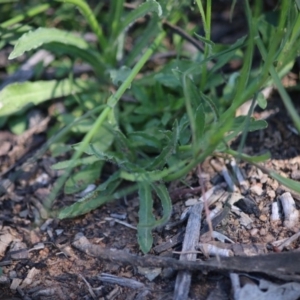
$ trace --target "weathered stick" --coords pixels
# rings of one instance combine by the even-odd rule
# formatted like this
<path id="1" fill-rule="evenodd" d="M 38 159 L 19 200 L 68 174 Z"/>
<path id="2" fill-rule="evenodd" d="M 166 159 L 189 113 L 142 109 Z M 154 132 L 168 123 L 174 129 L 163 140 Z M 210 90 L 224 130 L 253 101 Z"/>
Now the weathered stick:
<path id="1" fill-rule="evenodd" d="M 179 256 L 181 261 L 195 261 L 197 254 L 195 253 L 185 253 L 183 252 L 195 251 L 195 247 L 199 242 L 201 223 L 201 216 L 203 208 L 203 203 L 201 202 L 191 207 L 189 214 L 189 218 L 187 223 L 185 235 L 182 248 L 183 253 Z M 188 298 L 188 293 L 190 288 L 191 280 L 192 275 L 190 271 L 186 270 L 178 272 L 175 285 L 174 296 L 173 300 L 184 300 Z"/>
<path id="2" fill-rule="evenodd" d="M 76 240 L 72 244 L 74 247 L 88 255 L 112 262 L 122 264 L 130 264 L 135 266 L 148 267 L 172 268 L 178 271 L 182 270 L 196 272 L 220 271 L 231 272 L 250 272 L 261 273 L 285 280 L 292 280 L 300 282 L 300 252 L 288 252 L 254 256 L 252 257 L 231 257 L 225 258 L 219 257 L 218 260 L 214 258 L 208 261 L 180 261 L 176 259 L 151 255 L 140 256 L 128 253 L 120 250 L 106 249 L 90 243 L 86 237 L 79 233 Z"/>

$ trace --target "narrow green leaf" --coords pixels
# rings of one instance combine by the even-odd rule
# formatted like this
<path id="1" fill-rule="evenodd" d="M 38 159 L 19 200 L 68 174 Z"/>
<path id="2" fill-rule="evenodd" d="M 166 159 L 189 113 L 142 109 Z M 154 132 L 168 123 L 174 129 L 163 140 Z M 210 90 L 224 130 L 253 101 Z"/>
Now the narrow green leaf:
<path id="1" fill-rule="evenodd" d="M 151 134 L 144 132 L 140 131 L 142 132 L 133 132 L 128 135 L 129 140 L 133 147 L 136 147 L 147 146 L 159 149 L 161 149 L 161 144 L 160 140 L 159 140 Z"/>
<path id="2" fill-rule="evenodd" d="M 11 132 L 17 135 L 19 135 L 21 134 L 26 130 L 28 121 L 27 122 L 27 118 L 25 115 L 22 115 L 18 116 L 14 116 L 9 118 L 8 121 L 8 126 Z"/>
<path id="3" fill-rule="evenodd" d="M 225 140 L 227 142 L 231 140 L 241 133 L 245 128 L 247 120 L 247 116 L 240 116 L 236 118 L 235 118 L 233 122 L 232 126 L 228 135 L 226 135 Z M 253 118 L 251 118 L 250 120 L 249 127 L 246 129 L 250 132 L 267 128 L 268 124 L 265 120 L 256 120 Z"/>
<path id="4" fill-rule="evenodd" d="M 96 149 L 93 144 L 90 144 L 90 148 L 92 153 L 93 154 L 100 160 L 102 160 L 113 164 L 119 167 L 120 168 L 130 172 L 143 172 L 143 169 L 140 168 L 136 165 L 130 162 L 126 157 L 127 156 L 122 156 L 120 153 L 111 151 L 107 151 L 103 152 Z"/>
<path id="5" fill-rule="evenodd" d="M 110 76 L 114 85 L 119 85 L 120 83 L 122 84 L 127 78 L 130 74 L 131 73 L 131 69 L 125 66 L 122 66 L 120 69 L 116 70 L 109 70 Z M 127 87 L 129 88 L 132 86 L 130 85 Z"/>
<path id="6" fill-rule="evenodd" d="M 235 157 L 236 158 L 244 160 L 250 163 L 256 163 L 263 162 L 271 158 L 271 156 L 270 152 L 267 152 L 261 155 L 254 156 L 250 156 L 227 148 L 227 149 L 224 150 L 224 152 L 229 154 Z"/>
<path id="7" fill-rule="evenodd" d="M 169 157 L 172 153 L 173 152 L 173 148 L 171 145 L 167 145 L 169 146 L 164 147 L 159 155 L 155 157 L 151 164 L 146 167 L 146 169 L 152 171 L 158 169 L 160 169 L 165 166 Z"/>
<path id="8" fill-rule="evenodd" d="M 104 49 L 106 48 L 107 42 L 103 34 L 103 31 L 101 26 L 99 25 L 102 24 L 98 22 L 93 12 L 89 6 L 87 1 L 83 0 L 57 0 L 55 1 L 63 2 L 67 2 L 76 5 L 79 9 L 79 10 L 88 22 L 92 30 L 93 30 L 97 37 L 101 47 Z"/>
<path id="9" fill-rule="evenodd" d="M 99 178 L 103 164 L 103 162 L 99 161 L 98 162 L 93 164 L 94 165 L 88 165 L 83 169 L 78 171 L 67 180 L 64 189 L 65 194 L 70 194 L 78 192 L 83 190 L 90 184 Z"/>
<path id="10" fill-rule="evenodd" d="M 146 15 L 146 14 L 152 12 L 156 12 L 160 17 L 162 14 L 162 9 L 160 5 L 157 1 L 153 0 L 147 0 L 147 1 L 140 5 L 134 10 L 129 13 L 126 17 L 122 23 L 122 24 L 121 28 L 125 28 L 134 22 L 138 19 Z"/>
<path id="11" fill-rule="evenodd" d="M 251 132 L 264 129 L 268 127 L 268 123 L 264 120 L 255 120 L 254 118 L 252 119 L 251 120 L 251 121 L 249 125 L 248 131 Z"/>
<path id="12" fill-rule="evenodd" d="M 202 36 L 197 34 L 198 33 L 194 33 L 194 34 L 199 40 L 208 45 L 211 47 L 214 47 L 215 43 L 210 40 L 209 40 Z"/>
<path id="13" fill-rule="evenodd" d="M 162 171 L 166 171 L 168 170 L 164 169 L 161 171 L 157 170 L 146 172 L 145 171 L 139 172 L 133 172 L 129 173 L 125 171 L 121 171 L 120 177 L 126 180 L 130 181 L 141 182 L 146 181 L 150 182 L 157 181 L 161 180 L 164 173 L 166 173 Z"/>
<path id="14" fill-rule="evenodd" d="M 138 38 L 134 46 L 125 58 L 124 64 L 130 67 L 137 58 L 149 44 L 149 41 L 155 37 L 159 31 L 160 30 L 159 26 L 160 24 L 157 16 L 153 15 L 151 19 L 144 31 L 142 35 Z"/>
<path id="15" fill-rule="evenodd" d="M 144 254 L 148 253 L 151 248 L 153 243 L 152 230 L 155 223 L 155 219 L 152 212 L 153 208 L 153 201 L 151 193 L 151 185 L 145 182 L 140 182 L 138 186 L 139 186 L 139 202 L 140 206 L 138 216 L 139 214 L 139 223 L 137 227 L 138 233 L 138 241 L 141 249 Z"/>
<path id="16" fill-rule="evenodd" d="M 97 75 L 102 76 L 106 68 L 105 63 L 103 60 L 102 56 L 96 51 L 91 48 L 91 47 L 83 49 L 80 48 L 76 45 L 64 44 L 57 42 L 52 42 L 48 44 L 44 44 L 44 49 L 45 49 L 53 53 L 60 55 L 66 55 L 66 54 L 74 58 L 75 59 L 81 59 L 91 65 L 97 74 Z"/>
<path id="17" fill-rule="evenodd" d="M 267 100 L 264 95 L 260 92 L 260 94 L 259 92 L 256 99 L 258 104 L 260 108 L 265 109 L 267 106 Z"/>
<path id="18" fill-rule="evenodd" d="M 271 171 L 268 171 L 269 175 L 282 184 L 289 188 L 298 193 L 300 193 L 300 186 L 299 182 L 288 178 L 286 178 L 280 175 L 274 171 L 273 170 L 269 170 Z"/>
<path id="19" fill-rule="evenodd" d="M 128 161 L 133 161 L 135 158 L 135 154 L 132 147 L 131 142 L 120 130 L 113 130 L 112 133 L 115 137 L 115 145 L 119 153 Z"/>
<path id="20" fill-rule="evenodd" d="M 185 145 L 190 141 L 191 137 L 191 131 L 189 127 L 189 121 L 187 115 L 188 114 L 184 114 L 180 120 L 179 125 L 179 141 L 181 145 Z"/>
<path id="21" fill-rule="evenodd" d="M 85 214 L 95 209 L 109 201 L 120 198 L 137 189 L 133 186 L 125 189 L 117 193 L 114 193 L 122 181 L 114 177 L 114 180 L 108 179 L 109 183 L 106 187 L 106 189 L 102 191 L 99 187 L 97 189 L 75 203 L 58 211 L 57 216 L 59 219 L 72 218 L 81 215 Z"/>
<path id="22" fill-rule="evenodd" d="M 172 132 L 167 145 L 163 147 L 163 148 L 161 152 L 158 156 L 157 155 L 150 165 L 145 168 L 149 170 L 160 169 L 166 165 L 168 160 L 171 155 L 176 153 L 176 149 L 178 144 L 179 136 L 179 126 L 177 120 L 174 123 Z"/>
<path id="23" fill-rule="evenodd" d="M 65 169 L 69 167 L 71 163 L 74 163 L 74 167 L 76 167 L 82 165 L 87 165 L 92 164 L 100 160 L 98 158 L 94 156 L 90 156 L 88 157 L 83 158 L 72 162 L 71 160 L 62 161 L 55 164 L 50 167 L 54 170 L 58 170 Z"/>
<path id="24" fill-rule="evenodd" d="M 172 204 L 171 199 L 169 195 L 168 191 L 164 184 L 159 184 L 157 185 L 153 184 L 152 186 L 161 201 L 161 202 L 163 209 L 163 215 L 161 219 L 156 221 L 155 223 L 155 227 L 164 225 L 170 218 L 171 217 L 172 209 Z"/>
<path id="25" fill-rule="evenodd" d="M 0 93 L 0 117 L 9 115 L 15 113 L 28 106 L 36 105 L 48 100 L 76 93 L 79 93 L 88 90 L 93 90 L 97 89 L 97 85 L 89 81 L 79 80 L 72 82 L 68 79 L 59 81 L 55 80 L 47 81 L 25 82 L 23 83 L 16 83 L 6 86 Z"/>
<path id="26" fill-rule="evenodd" d="M 211 97 L 206 96 L 204 93 L 200 92 L 201 98 L 204 102 L 204 103 L 208 105 L 212 112 L 214 116 L 214 120 L 215 122 L 219 120 L 219 118 L 220 118 L 218 109 L 214 102 L 209 98 Z"/>
<path id="27" fill-rule="evenodd" d="M 64 44 L 72 45 L 82 49 L 89 49 L 89 44 L 85 40 L 81 38 L 76 36 L 69 32 L 54 28 L 42 28 L 42 27 L 24 34 L 18 41 L 15 46 L 13 52 L 9 55 L 9 59 L 13 59 L 20 56 L 25 52 L 40 47 L 41 45 L 53 42 L 58 42 Z"/>
<path id="28" fill-rule="evenodd" d="M 200 104 L 197 109 L 195 113 L 195 124 L 196 122 L 195 130 L 195 134 L 196 140 L 200 140 L 202 137 L 204 132 L 205 122 L 205 116 L 204 109 L 202 104 Z"/>

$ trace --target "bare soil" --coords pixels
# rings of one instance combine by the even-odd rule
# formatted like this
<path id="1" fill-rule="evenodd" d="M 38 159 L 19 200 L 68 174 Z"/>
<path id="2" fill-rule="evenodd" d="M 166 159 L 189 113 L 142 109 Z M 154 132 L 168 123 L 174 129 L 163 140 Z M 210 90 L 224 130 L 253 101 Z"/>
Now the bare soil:
<path id="1" fill-rule="evenodd" d="M 287 219 L 280 198 L 288 191 L 294 202 L 291 211 L 298 212 L 300 208 L 300 195 L 290 191 L 256 167 L 242 161 L 237 162 L 245 182 L 234 182 L 234 195 L 238 197 L 234 203 L 228 204 L 233 195 L 230 185 L 224 178 L 224 173 L 227 169 L 232 174 L 233 170 L 227 157 L 210 157 L 198 168 L 192 171 L 184 181 L 172 182 L 168 187 L 173 203 L 172 217 L 168 224 L 155 230 L 153 246 L 148 256 L 144 256 L 139 249 L 136 234 L 139 200 L 136 194 L 107 204 L 83 216 L 67 220 L 47 219 L 43 204 L 50 192 L 59 173 L 51 169 L 52 164 L 65 159 L 65 157 L 52 158 L 47 151 L 37 162 L 30 163 L 30 159 L 42 146 L 46 139 L 46 132 L 52 118 L 48 115 L 20 136 L 16 136 L 5 130 L 0 131 L 0 265 L 0 299 L 87 299 L 179 299 L 178 292 L 180 283 L 176 276 L 180 273 L 191 277 L 191 286 L 183 285 L 190 299 L 233 299 L 236 289 L 232 275 L 238 274 L 242 288 L 248 284 L 256 287 L 262 278 L 276 285 L 300 282 L 299 235 L 299 216 L 291 222 Z M 243 152 L 253 156 L 270 151 L 272 157 L 261 165 L 268 170 L 273 170 L 287 178 L 300 180 L 300 138 L 277 93 L 273 91 L 268 100 L 268 107 L 263 111 L 256 109 L 253 117 L 267 120 L 269 128 L 248 134 Z M 197 253 L 181 253 L 191 213 L 184 221 L 180 219 L 183 213 L 203 195 L 203 191 L 209 191 L 215 187 L 218 191 L 205 197 L 210 203 L 209 210 L 216 213 L 207 219 L 212 221 L 213 231 L 223 235 L 211 237 L 204 207 L 198 217 L 201 227 Z M 234 17 L 235 23 L 228 23 L 231 1 L 226 6 L 222 5 L 214 7 L 212 36 L 214 41 L 231 43 L 246 33 L 245 18 L 240 13 L 242 9 L 237 7 Z M 61 194 L 55 203 L 55 207 L 61 207 L 75 202 L 76 198 Z M 273 203 L 279 203 L 279 218 L 274 220 L 274 212 Z M 294 92 L 292 96 L 299 114 L 300 107 L 297 101 L 300 92 Z M 300 79 L 292 73 L 286 77 L 287 83 Z M 240 62 L 233 62 L 231 69 L 240 68 Z M 197 259 L 191 262 L 185 260 L 191 254 Z M 222 251 L 213 255 L 212 245 Z M 274 7 L 273 1 L 266 1 L 265 6 Z M 237 150 L 241 139 L 237 139 L 233 144 Z M 156 203 L 156 210 L 159 215 L 161 208 Z"/>
<path id="2" fill-rule="evenodd" d="M 1 244 L 0 249 L 2 272 L 0 287 L 0 299 L 172 299 L 177 272 L 171 266 L 161 268 L 158 262 L 156 268 L 147 267 L 147 259 L 143 268 L 137 260 L 121 260 L 121 255 L 132 254 L 142 259 L 144 257 L 139 250 L 136 235 L 138 200 L 137 196 L 109 203 L 83 216 L 70 220 L 42 220 L 43 212 L 42 203 L 48 193 L 57 174 L 48 167 L 54 160 L 46 155 L 32 168 L 7 186 L 6 191 L 2 191 L 0 206 Z M 252 165 L 242 162 L 239 165 L 244 176 L 247 189 L 241 192 L 241 186 L 235 191 L 241 195 L 241 200 L 235 203 L 247 217 L 246 221 L 233 209 L 225 211 L 226 205 L 221 201 L 219 220 L 213 223 L 214 230 L 226 236 L 232 242 L 216 242 L 205 230 L 205 212 L 203 211 L 200 241 L 204 244 L 224 245 L 233 252 L 233 256 L 249 256 L 282 252 L 297 251 L 299 247 L 299 238 L 281 247 L 283 241 L 299 232 L 299 218 L 292 228 L 287 227 L 283 214 L 278 221 L 271 221 L 271 206 L 287 189 Z M 264 163 L 265 168 L 275 170 L 284 176 L 298 180 L 300 175 L 300 138 L 293 130 L 291 121 L 275 92 L 269 102 L 266 110 L 253 114 L 257 118 L 266 118 L 269 124 L 268 128 L 248 135 L 244 151 L 252 155 L 260 154 L 268 150 L 272 153 L 272 158 Z M 187 207 L 187 200 L 197 199 L 202 195 L 199 186 L 199 174 L 196 169 L 185 179 L 190 188 L 180 182 L 173 182 L 169 187 L 173 202 L 173 215 L 168 225 L 155 231 L 153 247 L 150 254 L 157 257 L 178 259 L 185 233 L 186 221 L 179 222 L 180 217 Z M 232 288 L 229 275 L 232 270 L 216 270 L 193 272 L 189 299 L 231 299 Z M 221 173 L 226 161 L 218 157 L 211 157 L 203 163 L 200 175 L 205 182 L 205 191 L 222 184 L 225 192 L 229 195 L 228 188 Z M 18 161 L 22 160 L 24 153 L 14 162 L 15 156 L 9 156 L 20 144 L 22 138 L 9 135 L 6 140 L 11 144 L 6 156 L 2 156 L 2 188 L 19 168 Z M 197 259 L 206 262 L 214 261 L 206 248 L 200 248 Z M 97 247 L 108 252 L 99 257 L 89 246 Z M 285 270 L 291 281 L 299 281 L 299 275 L 293 274 Z M 28 150 L 28 157 L 37 148 L 25 144 L 22 146 Z M 276 282 L 286 281 L 283 275 L 278 278 L 273 274 L 270 279 Z M 292 193 L 298 211 L 300 195 Z M 86 238 L 83 242 L 86 248 L 79 248 L 75 241 Z M 60 200 L 66 204 L 76 200 L 62 196 Z M 115 250 L 120 250 L 120 261 L 112 255 Z M 116 276 L 115 281 L 107 281 L 108 274 Z M 2 131 L 0 137 L 3 142 L 8 133 Z M 209 207 L 211 211 L 219 205 L 217 201 Z M 31 137 L 33 141 L 39 136 L 39 132 Z M 260 278 L 268 278 L 268 274 L 260 274 Z M 125 283 L 126 279 L 131 279 L 136 282 Z M 1 151 L 6 143 L 2 143 Z M 214 293 L 220 294 L 219 298 Z"/>

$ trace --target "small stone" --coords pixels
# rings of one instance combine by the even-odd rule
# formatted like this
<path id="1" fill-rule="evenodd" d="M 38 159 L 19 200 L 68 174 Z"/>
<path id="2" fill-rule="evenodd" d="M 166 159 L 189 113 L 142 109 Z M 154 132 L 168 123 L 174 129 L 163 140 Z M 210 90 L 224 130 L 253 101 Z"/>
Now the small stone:
<path id="1" fill-rule="evenodd" d="M 262 222 L 266 222 L 268 219 L 266 215 L 261 215 L 259 218 Z"/>
<path id="2" fill-rule="evenodd" d="M 264 175 L 260 178 L 260 182 L 263 184 L 266 183 L 268 179 L 268 175 L 267 174 L 262 174 Z"/>
<path id="3" fill-rule="evenodd" d="M 260 232 L 259 232 L 261 236 L 263 236 L 267 234 L 267 230 L 264 228 L 260 229 Z"/>
<path id="4" fill-rule="evenodd" d="M 253 228 L 250 232 L 250 235 L 253 237 L 257 235 L 258 231 L 258 229 L 257 228 Z"/>
<path id="5" fill-rule="evenodd" d="M 271 198 L 269 199 L 274 199 L 276 196 L 276 194 L 274 190 L 268 190 L 267 195 Z"/>
<path id="6" fill-rule="evenodd" d="M 263 190 L 259 185 L 255 185 L 251 187 L 250 190 L 253 194 L 260 196 L 263 194 Z"/>
<path id="7" fill-rule="evenodd" d="M 274 238 L 272 234 L 268 233 L 265 237 L 264 240 L 266 243 L 270 243 L 274 241 Z"/>

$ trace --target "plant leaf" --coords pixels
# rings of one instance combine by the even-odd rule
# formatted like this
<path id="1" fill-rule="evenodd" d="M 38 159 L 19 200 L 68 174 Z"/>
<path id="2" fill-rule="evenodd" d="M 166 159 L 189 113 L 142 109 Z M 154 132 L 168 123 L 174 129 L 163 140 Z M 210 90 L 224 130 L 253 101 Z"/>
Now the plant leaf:
<path id="1" fill-rule="evenodd" d="M 195 128 L 195 132 L 196 140 L 200 140 L 202 137 L 204 133 L 205 121 L 205 117 L 204 108 L 202 104 L 200 104 L 197 109 L 195 113 L 195 124 L 196 124 Z"/>
<path id="2" fill-rule="evenodd" d="M 166 164 L 168 160 L 171 155 L 176 153 L 176 148 L 178 144 L 179 136 L 179 129 L 178 122 L 177 119 L 174 123 L 172 132 L 167 145 L 164 147 L 159 155 L 155 157 L 151 164 L 146 168 L 149 170 L 159 169 L 161 168 Z"/>
<path id="3" fill-rule="evenodd" d="M 147 146 L 152 147 L 157 149 L 161 149 L 161 142 L 155 137 L 151 134 L 146 132 L 138 131 L 137 131 L 129 134 L 128 137 L 132 146 L 132 147 L 136 147 Z"/>
<path id="4" fill-rule="evenodd" d="M 88 48 L 82 49 L 76 46 L 77 45 L 64 44 L 57 42 L 52 42 L 44 45 L 44 49 L 48 50 L 49 51 L 58 55 L 64 55 L 66 54 L 75 58 L 76 59 L 80 58 L 84 61 L 85 61 L 91 65 L 97 74 L 103 76 L 103 73 L 106 67 L 100 54 L 98 53 L 90 47 Z"/>
<path id="5" fill-rule="evenodd" d="M 69 160 L 59 162 L 51 166 L 52 169 L 55 170 L 59 170 L 68 168 L 71 163 L 74 163 L 74 165 L 72 166 L 76 167 L 82 165 L 87 165 L 92 164 L 100 160 L 98 158 L 94 156 L 90 156 L 88 157 L 84 157 L 86 158 L 79 159 L 75 161 Z"/>
<path id="6" fill-rule="evenodd" d="M 117 86 L 120 82 L 122 84 L 127 78 L 131 72 L 131 69 L 125 66 L 122 66 L 120 69 L 116 70 L 111 70 L 109 71 L 111 79 L 112 79 L 113 84 Z M 129 88 L 132 86 L 130 85 L 128 88 Z"/>
<path id="7" fill-rule="evenodd" d="M 97 85 L 89 81 L 81 80 L 77 80 L 72 82 L 68 79 L 58 81 L 57 80 L 45 81 L 27 82 L 21 83 L 16 83 L 6 86 L 0 93 L 0 117 L 9 115 L 29 106 L 36 105 L 48 100 L 76 93 L 79 93 L 88 90 L 93 90 L 97 89 Z"/>
<path id="8" fill-rule="evenodd" d="M 245 130 L 246 120 L 247 116 L 240 116 L 236 118 L 235 118 L 232 125 L 230 132 L 225 138 L 225 142 L 226 140 L 227 142 L 233 139 L 234 138 L 244 130 Z M 250 119 L 249 127 L 246 129 L 250 132 L 252 132 L 258 130 L 265 129 L 268 125 L 268 123 L 264 120 L 256 120 L 253 118 Z"/>
<path id="9" fill-rule="evenodd" d="M 20 56 L 25 52 L 40 47 L 41 45 L 53 42 L 58 42 L 64 44 L 72 45 L 82 49 L 89 49 L 89 44 L 85 40 L 81 38 L 76 36 L 69 32 L 54 28 L 43 28 L 41 27 L 37 29 L 24 34 L 18 41 L 15 46 L 13 52 L 9 55 L 9 59 L 13 59 Z"/>
<path id="10" fill-rule="evenodd" d="M 88 165 L 83 169 L 78 171 L 67 180 L 65 184 L 64 191 L 66 194 L 70 194 L 78 192 L 83 190 L 90 184 L 99 178 L 103 164 L 103 162 L 99 161 L 98 162 L 93 164 L 94 165 Z"/>
<path id="11" fill-rule="evenodd" d="M 227 149 L 223 151 L 233 156 L 238 159 L 242 159 L 250 163 L 257 163 L 265 161 L 271 158 L 271 156 L 270 152 L 267 152 L 261 155 L 254 156 L 250 156 L 246 154 L 240 153 L 231 149 Z"/>
<path id="12" fill-rule="evenodd" d="M 280 175 L 274 171 L 273 170 L 269 170 L 271 171 L 268 171 L 268 174 L 276 180 L 290 189 L 298 193 L 300 193 L 300 186 L 299 182 L 288 178 L 286 178 Z"/>
<path id="13" fill-rule="evenodd" d="M 124 195 L 128 194 L 128 193 L 133 191 L 136 187 L 129 189 L 124 190 L 117 193 L 113 194 L 118 187 L 120 185 L 121 181 L 114 173 L 107 181 L 102 184 L 95 190 L 77 202 L 69 206 L 62 209 L 57 212 L 57 216 L 59 219 L 72 218 L 87 213 L 113 199 L 118 199 Z M 106 184 L 105 185 L 105 190 L 103 191 L 102 185 Z"/>
<path id="14" fill-rule="evenodd" d="M 171 199 L 169 195 L 168 191 L 164 184 L 157 184 L 159 185 L 152 184 L 152 186 L 154 189 L 158 197 L 160 198 L 163 209 L 163 215 L 161 219 L 156 221 L 155 223 L 155 227 L 164 225 L 170 218 L 172 211 L 172 204 Z"/>
<path id="15" fill-rule="evenodd" d="M 265 109 L 267 106 L 267 100 L 264 95 L 260 92 L 260 94 L 259 92 L 256 99 L 258 104 L 260 108 Z"/>
<path id="16" fill-rule="evenodd" d="M 152 232 L 155 223 L 155 219 L 152 212 L 153 208 L 153 201 L 151 193 L 151 187 L 149 183 L 145 182 L 141 182 L 138 184 L 139 188 L 139 214 L 138 212 L 139 218 L 139 223 L 137 227 L 138 233 L 138 241 L 141 249 L 144 254 L 148 253 L 152 246 L 153 241 Z"/>
<path id="17" fill-rule="evenodd" d="M 135 10 L 131 11 L 126 17 L 122 23 L 121 28 L 124 29 L 138 19 L 151 12 L 156 12 L 160 17 L 162 14 L 162 9 L 160 5 L 157 1 L 153 0 L 147 0 L 147 1 L 138 6 Z"/>

